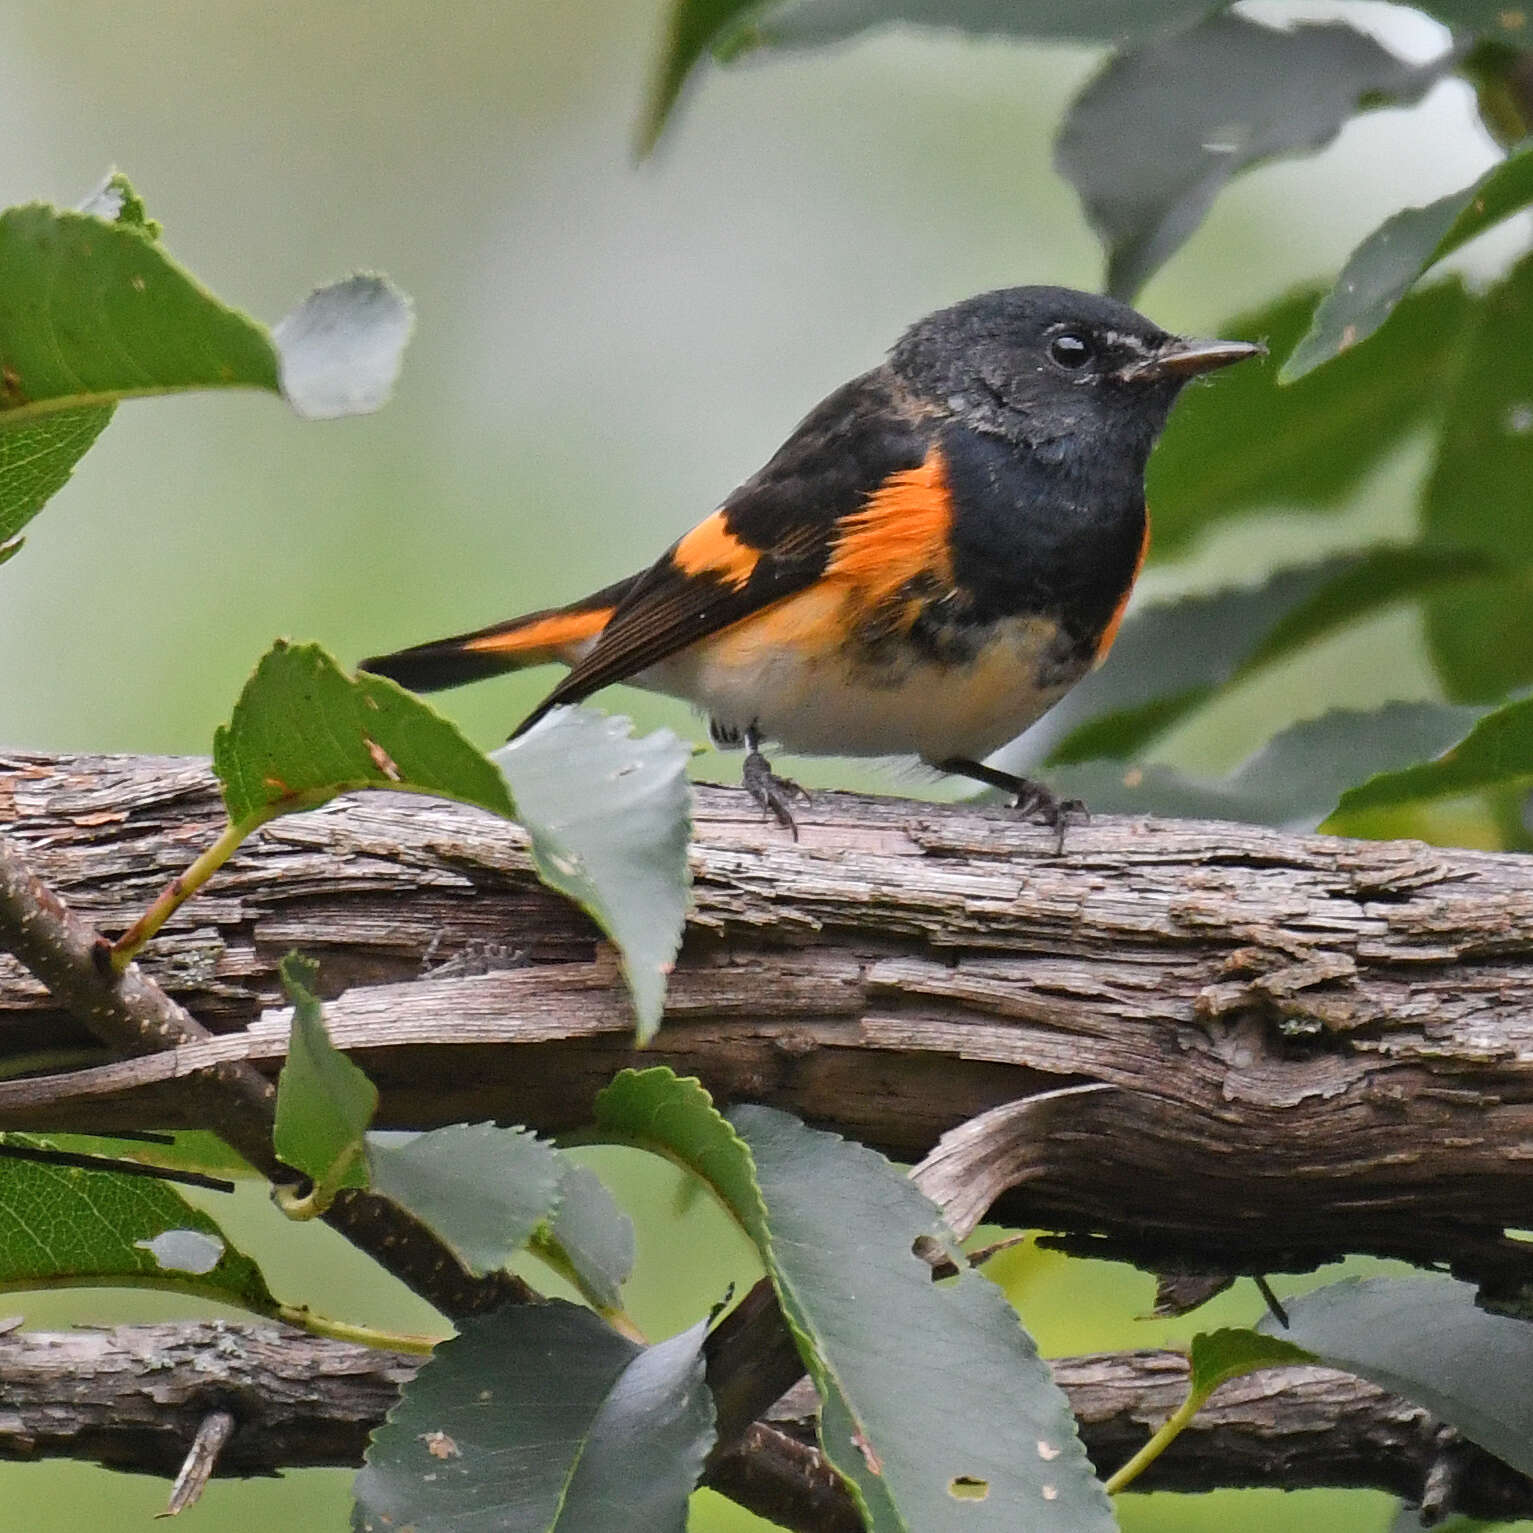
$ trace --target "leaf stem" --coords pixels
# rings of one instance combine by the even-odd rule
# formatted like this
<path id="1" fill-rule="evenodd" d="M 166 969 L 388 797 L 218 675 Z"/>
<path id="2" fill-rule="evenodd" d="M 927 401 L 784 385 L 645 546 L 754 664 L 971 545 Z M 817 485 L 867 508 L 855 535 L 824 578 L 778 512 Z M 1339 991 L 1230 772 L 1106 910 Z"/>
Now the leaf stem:
<path id="1" fill-rule="evenodd" d="M 429 1356 L 442 1338 L 395 1332 L 369 1326 L 336 1320 L 317 1314 L 304 1305 L 278 1304 L 277 1318 L 308 1333 L 330 1339 L 350 1342 L 377 1349 L 393 1350 L 423 1356 Z"/>
<path id="2" fill-rule="evenodd" d="M 245 839 L 275 814 L 271 812 L 259 811 L 241 822 L 229 822 L 217 840 L 203 851 L 184 872 L 172 880 L 131 927 L 110 945 L 110 962 L 114 973 L 121 974 L 182 903 L 200 889 L 216 871 L 225 864 Z"/>
<path id="3" fill-rule="evenodd" d="M 1132 1482 L 1162 1454 L 1187 1426 L 1205 1402 L 1212 1390 L 1192 1389 L 1182 1404 L 1133 1456 L 1105 1481 L 1105 1488 L 1109 1494 L 1116 1494 Z"/>

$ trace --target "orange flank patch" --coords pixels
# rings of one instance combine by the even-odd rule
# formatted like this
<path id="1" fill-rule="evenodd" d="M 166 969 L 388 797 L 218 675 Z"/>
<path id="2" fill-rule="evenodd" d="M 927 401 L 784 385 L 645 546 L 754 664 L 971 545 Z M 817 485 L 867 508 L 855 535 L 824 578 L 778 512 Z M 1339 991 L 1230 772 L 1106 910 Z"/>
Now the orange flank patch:
<path id="1" fill-rule="evenodd" d="M 1146 513 L 1145 526 L 1138 555 L 1133 573 L 1098 642 L 1093 664 L 1098 667 L 1106 659 L 1115 640 L 1135 584 L 1144 564 L 1150 544 L 1150 523 Z"/>
<path id="2" fill-rule="evenodd" d="M 844 646 L 847 636 L 843 612 L 844 592 L 821 582 L 773 604 L 719 632 L 708 640 L 709 661 L 727 671 L 755 667 L 774 653 L 795 655 L 806 661 L 836 653 Z"/>
<path id="3" fill-rule="evenodd" d="M 953 578 L 950 549 L 952 505 L 946 477 L 946 464 L 940 449 L 934 447 L 920 466 L 891 475 L 860 510 L 841 520 L 825 579 L 853 587 L 859 600 L 875 606 L 894 598 L 909 582 L 931 576 L 944 586 L 950 586 Z"/>
<path id="4" fill-rule="evenodd" d="M 750 547 L 728 531 L 723 511 L 712 514 L 679 541 L 672 555 L 673 562 L 687 575 L 711 575 L 738 590 L 747 582 L 760 557 L 760 550 Z"/>
<path id="5" fill-rule="evenodd" d="M 605 628 L 613 613 L 613 607 L 603 607 L 589 610 L 554 613 L 508 624 L 465 640 L 462 648 L 467 652 L 523 656 L 527 665 L 541 663 L 542 659 L 566 659 L 565 651 L 594 639 Z"/>

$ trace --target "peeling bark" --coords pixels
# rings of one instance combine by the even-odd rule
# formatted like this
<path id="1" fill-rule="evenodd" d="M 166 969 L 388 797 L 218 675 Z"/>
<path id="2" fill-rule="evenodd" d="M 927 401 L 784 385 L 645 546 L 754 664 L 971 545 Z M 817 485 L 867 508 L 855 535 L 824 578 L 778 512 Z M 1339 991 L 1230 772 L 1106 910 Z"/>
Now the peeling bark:
<path id="1" fill-rule="evenodd" d="M 110 1060 L 19 965 L 0 957 L 0 1056 L 15 1066 L 34 1050 L 80 1049 L 83 1072 L 0 1083 L 0 1124 L 71 1128 L 187 1122 L 183 1077 L 217 1060 L 247 1060 L 271 1074 L 286 1040 L 274 965 L 294 945 L 319 958 L 332 1030 L 381 1086 L 381 1122 L 415 1126 L 492 1116 L 554 1132 L 588 1121 L 593 1094 L 624 1064 L 667 1062 L 700 1076 L 719 1098 L 770 1101 L 913 1161 L 946 1130 L 994 1106 L 1067 1083 L 1107 1083 L 1050 1118 L 1004 1216 L 1152 1264 L 1246 1271 L 1301 1268 L 1356 1250 L 1449 1266 L 1506 1293 L 1533 1268 L 1533 1249 L 1502 1234 L 1526 1223 L 1533 1187 L 1533 858 L 1279 833 L 1241 825 L 1106 818 L 1072 830 L 1062 857 L 1047 832 L 1004 813 L 825 793 L 802 818 L 798 844 L 761 820 L 738 792 L 700 789 L 693 856 L 696 902 L 658 1044 L 639 1054 L 616 966 L 585 918 L 537 883 L 520 831 L 472 810 L 396 795 L 366 794 L 266 827 L 170 924 L 142 960 L 146 970 L 219 1037 L 146 1058 Z M 0 828 L 19 840 L 41 876 L 106 933 L 120 931 L 217 831 L 221 816 L 213 780 L 199 760 L 0 756 Z M 511 947 L 518 967 L 431 975 L 428 965 Z"/>

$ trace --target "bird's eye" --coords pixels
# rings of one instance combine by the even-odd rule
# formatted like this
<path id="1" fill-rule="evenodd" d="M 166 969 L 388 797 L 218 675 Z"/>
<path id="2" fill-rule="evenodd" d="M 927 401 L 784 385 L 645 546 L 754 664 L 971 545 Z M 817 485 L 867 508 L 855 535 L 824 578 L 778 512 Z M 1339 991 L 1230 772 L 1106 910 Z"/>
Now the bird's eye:
<path id="1" fill-rule="evenodd" d="M 1087 338 L 1076 332 L 1066 331 L 1056 336 L 1050 341 L 1048 349 L 1049 356 L 1058 365 L 1069 370 L 1078 370 L 1087 364 L 1094 356 L 1094 348 Z"/>

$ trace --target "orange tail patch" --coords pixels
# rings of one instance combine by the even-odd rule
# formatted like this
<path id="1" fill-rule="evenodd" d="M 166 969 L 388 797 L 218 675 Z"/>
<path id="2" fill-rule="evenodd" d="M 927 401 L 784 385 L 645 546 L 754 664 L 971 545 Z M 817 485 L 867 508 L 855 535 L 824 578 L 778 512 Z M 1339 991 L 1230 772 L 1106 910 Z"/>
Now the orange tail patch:
<path id="1" fill-rule="evenodd" d="M 360 668 L 389 678 L 414 691 L 430 691 L 456 686 L 505 672 L 555 661 L 573 664 L 585 647 L 599 635 L 613 614 L 614 603 L 573 610 L 565 609 L 535 613 L 478 631 L 457 635 L 363 661 Z"/>
<path id="2" fill-rule="evenodd" d="M 463 637 L 462 650 L 476 656 L 495 656 L 507 663 L 503 668 L 530 666 L 555 661 L 572 664 L 581 649 L 596 638 L 606 626 L 615 609 L 606 607 L 574 612 L 558 612 L 519 619 Z"/>

